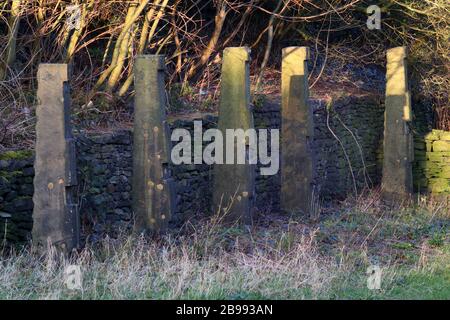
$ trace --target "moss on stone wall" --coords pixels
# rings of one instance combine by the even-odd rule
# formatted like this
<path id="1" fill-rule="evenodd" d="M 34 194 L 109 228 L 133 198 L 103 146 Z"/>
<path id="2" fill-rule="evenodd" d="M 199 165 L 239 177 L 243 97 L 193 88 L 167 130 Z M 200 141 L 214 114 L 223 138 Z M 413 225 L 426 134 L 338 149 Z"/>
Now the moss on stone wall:
<path id="1" fill-rule="evenodd" d="M 441 194 L 450 195 L 450 132 L 439 130 L 433 130 L 426 134 L 415 136 L 415 153 L 413 170 L 414 182 L 416 191 L 425 192 L 430 192 L 434 194 L 441 195 Z"/>
<path id="2" fill-rule="evenodd" d="M 10 180 L 17 176 L 20 176 L 22 173 L 23 172 L 19 170 L 13 171 L 8 171 L 0 170 L 0 177 L 5 179 L 9 181 Z"/>
<path id="3" fill-rule="evenodd" d="M 27 150 L 21 150 L 17 151 L 8 151 L 1 154 L 0 155 L 0 160 L 21 160 L 28 159 L 32 157 L 32 152 Z"/>
<path id="4" fill-rule="evenodd" d="M 0 232 L 2 239 L 6 238 L 7 242 L 16 243 L 24 242 L 30 238 L 30 233 L 32 226 L 32 214 L 33 204 L 32 200 L 33 190 L 33 178 L 34 174 L 32 152 L 28 151 L 13 151 L 1 154 L 0 167 Z"/>

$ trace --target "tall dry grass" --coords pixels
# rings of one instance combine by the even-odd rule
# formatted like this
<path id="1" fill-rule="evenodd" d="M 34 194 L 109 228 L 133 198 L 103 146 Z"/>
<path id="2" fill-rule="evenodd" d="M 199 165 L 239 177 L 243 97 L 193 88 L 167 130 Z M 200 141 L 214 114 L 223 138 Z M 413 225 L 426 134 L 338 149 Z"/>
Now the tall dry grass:
<path id="1" fill-rule="evenodd" d="M 215 216 L 190 223 L 159 237 L 130 236 L 124 233 L 116 239 L 106 238 L 98 244 L 89 244 L 82 250 L 65 257 L 52 248 L 41 254 L 31 245 L 16 250 L 4 248 L 0 250 L 0 299 L 324 299 L 378 299 L 391 298 L 414 299 L 428 298 L 433 299 L 450 298 L 450 242 L 448 205 L 432 199 L 421 199 L 410 207 L 388 207 L 383 204 L 377 191 L 345 201 L 337 206 L 324 207 L 320 216 L 312 217 L 268 214 L 259 216 L 253 226 L 224 225 L 222 216 Z M 69 265 L 79 265 L 82 272 L 82 289 L 68 290 L 65 272 Z M 367 268 L 378 264 L 383 270 L 382 289 L 374 291 L 367 288 Z"/>
<path id="2" fill-rule="evenodd" d="M 227 237 L 223 235 L 228 230 L 209 222 L 196 230 L 192 236 L 181 235 L 169 236 L 158 239 L 147 239 L 143 237 L 124 236 L 119 239 L 106 239 L 95 247 L 88 247 L 70 257 L 60 254 L 52 248 L 46 254 L 40 254 L 32 247 L 2 255 L 0 262 L 0 299 L 181 299 L 265 298 L 280 299 L 318 298 L 327 289 L 339 271 L 339 267 L 333 259 L 324 257 L 319 254 L 313 237 L 302 236 L 287 248 L 281 243 L 285 237 L 281 236 L 279 242 L 255 243 L 240 243 L 238 235 L 233 243 L 227 243 Z M 70 265 L 77 265 L 81 267 L 83 278 L 82 290 L 72 291 L 66 288 L 64 270 Z"/>

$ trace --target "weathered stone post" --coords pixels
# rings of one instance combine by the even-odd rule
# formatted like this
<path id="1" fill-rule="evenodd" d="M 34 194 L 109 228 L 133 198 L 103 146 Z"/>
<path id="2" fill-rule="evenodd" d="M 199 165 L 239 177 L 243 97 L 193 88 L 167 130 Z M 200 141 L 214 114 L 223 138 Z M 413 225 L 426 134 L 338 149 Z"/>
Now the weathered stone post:
<path id="1" fill-rule="evenodd" d="M 283 211 L 299 211 L 305 214 L 313 214 L 312 210 L 314 201 L 314 162 L 310 143 L 311 144 L 313 137 L 313 122 L 312 111 L 308 101 L 309 97 L 308 72 L 309 48 L 305 47 L 288 47 L 283 50 L 282 61 L 282 132 L 281 155 L 281 206 Z"/>
<path id="2" fill-rule="evenodd" d="M 412 165 L 414 153 L 413 139 L 409 124 L 412 118 L 410 97 L 408 89 L 407 70 L 405 59 L 406 59 L 406 47 L 396 47 L 387 51 L 387 80 L 385 107 L 384 151 L 382 185 L 383 195 L 385 199 L 389 201 L 397 199 L 400 200 L 409 198 L 412 192 Z"/>
<path id="3" fill-rule="evenodd" d="M 38 72 L 38 89 L 37 93 L 39 101 L 36 111 L 37 118 L 36 131 L 36 157 L 35 161 L 33 227 L 32 235 L 35 243 L 46 245 L 48 243 L 64 250 L 69 251 L 79 246 L 79 219 L 77 207 L 74 201 L 74 188 L 77 184 L 76 173 L 75 144 L 72 136 L 70 120 L 70 97 L 68 81 L 68 68 L 66 64 L 40 64 Z"/>
<path id="4" fill-rule="evenodd" d="M 223 55 L 221 86 L 221 93 L 219 111 L 218 129 L 222 132 L 224 139 L 224 149 L 228 143 L 234 145 L 234 163 L 215 164 L 214 171 L 213 208 L 215 213 L 226 214 L 226 221 L 239 221 L 245 223 L 250 222 L 254 196 L 255 165 L 250 163 L 248 155 L 244 164 L 238 164 L 236 158 L 238 150 L 237 145 L 241 143 L 248 146 L 250 137 L 247 133 L 227 138 L 227 129 L 241 129 L 245 131 L 253 128 L 253 117 L 250 106 L 249 55 L 250 51 L 247 47 L 225 48 Z M 230 157 L 229 149 L 223 150 L 224 158 Z"/>
<path id="5" fill-rule="evenodd" d="M 174 210 L 174 197 L 170 170 L 169 166 L 170 160 L 170 135 L 166 121 L 166 99 L 164 79 L 165 65 L 164 56 L 158 55 L 141 55 L 136 58 L 135 67 L 135 86 L 136 90 L 135 99 L 133 153 L 132 204 L 135 218 L 135 231 L 140 232 L 144 231 L 159 232 L 166 228 Z"/>

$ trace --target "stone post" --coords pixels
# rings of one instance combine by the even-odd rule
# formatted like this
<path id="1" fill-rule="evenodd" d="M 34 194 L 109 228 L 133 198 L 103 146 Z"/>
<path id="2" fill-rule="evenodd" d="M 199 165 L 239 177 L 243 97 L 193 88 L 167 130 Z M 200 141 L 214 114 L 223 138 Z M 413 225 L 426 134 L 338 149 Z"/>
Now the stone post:
<path id="1" fill-rule="evenodd" d="M 282 122 L 281 165 L 281 204 L 282 210 L 292 212 L 300 212 L 304 214 L 313 215 L 312 209 L 315 200 L 313 180 L 314 176 L 314 162 L 311 148 L 311 144 L 313 137 L 313 120 L 312 111 L 308 101 L 309 97 L 308 72 L 309 48 L 305 47 L 288 47 L 283 50 L 282 59 Z"/>
<path id="2" fill-rule="evenodd" d="M 40 64 L 38 72 L 38 89 L 37 93 L 39 102 L 36 111 L 37 120 L 36 127 L 36 157 L 35 161 L 33 227 L 32 233 L 34 242 L 43 245 L 49 244 L 54 245 L 64 250 L 69 251 L 79 246 L 79 219 L 77 207 L 74 201 L 74 188 L 77 184 L 77 180 L 75 152 L 75 146 L 71 131 L 70 116 L 70 95 L 68 82 L 68 68 L 66 64 Z"/>
<path id="3" fill-rule="evenodd" d="M 255 165 L 249 163 L 247 156 L 244 164 L 238 164 L 236 159 L 237 153 L 237 143 L 245 143 L 248 152 L 249 136 L 244 137 L 245 141 L 238 141 L 233 137 L 233 141 L 228 141 L 226 133 L 227 129 L 241 129 L 245 131 L 254 128 L 253 121 L 253 117 L 250 107 L 249 57 L 250 51 L 247 47 L 225 48 L 223 55 L 221 86 L 221 93 L 219 111 L 218 129 L 222 132 L 224 139 L 224 147 L 231 142 L 234 146 L 234 164 L 227 164 L 225 161 L 227 154 L 230 150 L 224 150 L 224 164 L 215 164 L 214 171 L 213 208 L 214 213 L 226 214 L 226 220 L 230 222 L 239 221 L 243 223 L 249 223 L 251 219 L 251 210 L 253 205 L 254 195 Z"/>
<path id="4" fill-rule="evenodd" d="M 387 51 L 387 80 L 385 107 L 384 151 L 382 185 L 383 195 L 385 199 L 389 201 L 398 199 L 399 200 L 409 198 L 412 192 L 412 165 L 414 153 L 413 138 L 409 123 L 412 119 L 411 112 L 411 105 L 408 87 L 406 59 L 406 47 L 397 47 Z"/>
<path id="5" fill-rule="evenodd" d="M 141 55 L 136 58 L 135 67 L 135 87 L 136 91 L 135 98 L 134 125 L 133 152 L 132 203 L 135 219 L 135 231 L 140 232 L 146 231 L 159 232 L 166 230 L 174 208 L 174 202 L 173 185 L 169 166 L 170 160 L 170 135 L 166 120 L 166 110 L 167 105 L 164 80 L 165 66 L 164 56 L 158 55 Z"/>

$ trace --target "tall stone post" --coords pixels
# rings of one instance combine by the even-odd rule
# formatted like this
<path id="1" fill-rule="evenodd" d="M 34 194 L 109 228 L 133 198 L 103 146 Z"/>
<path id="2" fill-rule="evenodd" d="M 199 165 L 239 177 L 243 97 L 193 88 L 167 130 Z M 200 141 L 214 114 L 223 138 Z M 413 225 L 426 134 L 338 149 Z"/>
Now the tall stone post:
<path id="1" fill-rule="evenodd" d="M 412 165 L 414 154 L 413 139 L 409 123 L 412 119 L 411 112 L 411 105 L 408 87 L 406 59 L 406 47 L 396 47 L 387 51 L 387 80 L 385 107 L 384 151 L 382 185 L 383 195 L 386 200 L 391 201 L 396 199 L 401 200 L 410 197 L 413 189 L 412 176 Z"/>
<path id="2" fill-rule="evenodd" d="M 133 154 L 132 203 L 135 219 L 135 231 L 140 232 L 146 231 L 155 232 L 160 232 L 166 229 L 174 208 L 174 202 L 173 185 L 169 166 L 170 160 L 170 136 L 166 120 L 166 110 L 167 105 L 164 80 L 165 66 L 164 56 L 158 55 L 141 55 L 136 58 L 135 67 L 135 100 L 134 123 Z"/>
<path id="3" fill-rule="evenodd" d="M 37 120 L 36 129 L 36 157 L 35 161 L 33 227 L 33 242 L 44 245 L 49 244 L 54 245 L 64 250 L 69 251 L 79 246 L 79 219 L 77 207 L 74 201 L 74 188 L 77 184 L 76 173 L 75 144 L 72 136 L 70 120 L 70 95 L 68 83 L 68 68 L 66 64 L 40 64 L 38 72 L 38 89 L 37 93 L 39 102 L 36 111 Z"/>
<path id="4" fill-rule="evenodd" d="M 227 131 L 238 129 L 246 130 L 254 128 L 253 121 L 253 115 L 250 109 L 249 55 L 251 51 L 246 47 L 225 48 L 223 55 L 221 86 L 221 93 L 219 111 L 218 129 L 222 132 L 224 139 L 224 146 L 232 144 L 234 148 L 234 163 L 215 164 L 214 173 L 213 208 L 214 212 L 222 214 L 228 222 L 237 221 L 244 223 L 250 222 L 254 196 L 255 165 L 251 164 L 247 155 L 245 164 L 238 164 L 236 158 L 238 150 L 237 146 L 240 142 L 245 144 L 248 155 L 249 136 L 242 137 L 227 136 Z M 225 159 L 230 150 L 224 150 L 223 154 Z M 238 140 L 245 139 L 245 141 Z"/>
<path id="5" fill-rule="evenodd" d="M 311 148 L 311 144 L 313 137 L 313 120 L 312 111 L 308 101 L 309 97 L 308 72 L 309 48 L 305 47 L 288 47 L 283 50 L 282 59 L 282 132 L 281 155 L 281 204 L 282 210 L 300 212 L 304 214 L 313 214 L 314 192 L 313 177 L 314 179 L 314 162 Z"/>

